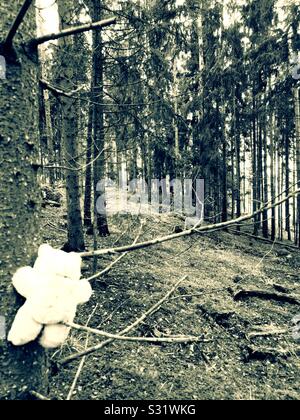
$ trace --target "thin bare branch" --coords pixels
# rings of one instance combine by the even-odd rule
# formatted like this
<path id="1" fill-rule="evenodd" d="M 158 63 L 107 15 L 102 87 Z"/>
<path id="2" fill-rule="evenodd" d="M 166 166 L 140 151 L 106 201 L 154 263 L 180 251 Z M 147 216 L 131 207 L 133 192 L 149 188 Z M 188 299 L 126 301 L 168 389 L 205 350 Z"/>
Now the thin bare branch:
<path id="1" fill-rule="evenodd" d="M 153 305 L 149 310 L 144 313 L 134 322 L 118 333 L 119 336 L 123 336 L 133 330 L 138 326 L 148 317 L 158 310 L 164 302 L 168 300 L 169 298 L 175 291 L 183 281 L 187 279 L 187 276 L 182 277 L 164 297 L 158 302 Z M 115 340 L 111 338 L 96 345 L 82 352 L 75 354 L 64 359 L 60 361 L 61 365 L 67 364 L 77 359 L 90 354 L 96 352 L 100 350 Z"/>
<path id="2" fill-rule="evenodd" d="M 79 331 L 84 331 L 103 337 L 110 338 L 114 340 L 126 341 L 131 342 L 137 342 L 160 343 L 180 343 L 197 342 L 201 340 L 200 337 L 192 336 L 185 336 L 165 338 L 145 337 L 135 337 L 120 335 L 113 334 L 103 331 L 85 326 L 83 326 L 73 323 L 64 323 L 68 326 Z"/>
<path id="3" fill-rule="evenodd" d="M 84 357 L 80 362 L 74 379 L 67 397 L 66 400 L 69 401 L 71 400 L 77 384 L 81 373 L 83 369 L 86 359 L 86 357 Z M 97 304 L 92 312 L 89 317 L 87 321 L 86 326 L 88 326 L 90 322 L 98 308 L 98 304 Z M 89 341 L 89 334 L 87 334 L 85 345 L 85 349 L 87 349 Z"/>
<path id="4" fill-rule="evenodd" d="M 47 42 L 59 39 L 64 37 L 82 33 L 89 31 L 103 28 L 112 25 L 116 24 L 117 21 L 116 18 L 111 18 L 94 23 L 87 24 L 67 29 L 60 32 L 49 34 L 41 37 L 35 38 L 29 41 L 29 45 L 33 47 L 40 45 Z"/>
<path id="5" fill-rule="evenodd" d="M 102 271 L 86 279 L 87 281 L 91 281 L 103 276 L 112 270 L 113 267 L 119 262 L 127 255 L 128 255 L 128 252 L 122 254 Z M 146 222 L 142 221 L 138 234 L 133 243 L 133 245 L 137 243 L 141 235 L 145 223 Z"/>
<path id="6" fill-rule="evenodd" d="M 32 391 L 29 392 L 29 394 L 38 400 L 43 401 L 51 401 L 51 399 L 37 392 L 32 390 Z"/>
<path id="7" fill-rule="evenodd" d="M 10 29 L 4 42 L 4 50 L 5 48 L 9 48 L 12 46 L 13 40 L 19 28 L 23 21 L 25 16 L 33 1 L 34 0 L 25 0 L 19 12 Z"/>
<path id="8" fill-rule="evenodd" d="M 77 89 L 73 91 L 67 92 L 56 87 L 51 84 L 45 80 L 44 79 L 40 79 L 40 85 L 43 86 L 41 87 L 50 91 L 56 96 L 64 96 L 64 97 L 77 99 L 79 98 L 74 98 L 74 95 L 81 91 L 86 87 L 82 86 L 81 86 Z"/>
<path id="9" fill-rule="evenodd" d="M 259 210 L 254 213 L 242 216 L 236 219 L 225 222 L 199 227 L 197 225 L 191 229 L 182 232 L 169 235 L 162 237 L 156 238 L 152 240 L 146 242 L 140 243 L 133 245 L 129 245 L 121 247 L 81 253 L 80 254 L 81 257 L 91 257 L 105 255 L 117 255 L 115 254 L 147 248 L 156 245 L 173 240 L 189 236 L 196 234 L 207 233 L 217 230 L 221 230 L 226 228 L 254 218 L 256 216 L 260 214 L 264 211 L 269 210 L 275 207 L 278 207 L 289 199 L 300 193 L 300 189 L 298 189 L 286 197 L 274 204 L 267 204 Z"/>

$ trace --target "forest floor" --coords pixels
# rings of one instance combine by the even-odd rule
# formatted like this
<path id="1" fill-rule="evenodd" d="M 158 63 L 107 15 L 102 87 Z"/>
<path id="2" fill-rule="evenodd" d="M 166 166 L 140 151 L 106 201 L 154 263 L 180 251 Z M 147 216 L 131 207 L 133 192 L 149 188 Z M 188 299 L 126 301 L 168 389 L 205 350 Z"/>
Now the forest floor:
<path id="1" fill-rule="evenodd" d="M 293 335 L 293 318 L 300 314 L 299 289 L 300 252 L 277 245 L 267 244 L 245 237 L 226 232 L 217 232 L 168 242 L 154 247 L 129 253 L 104 277 L 93 283 L 94 295 L 89 303 L 80 308 L 76 322 L 85 325 L 94 310 L 89 326 L 116 333 L 131 323 L 165 295 L 182 275 L 189 276 L 171 297 L 160 309 L 135 331 L 133 335 L 159 337 L 164 334 L 181 335 L 193 335 L 203 337 L 203 342 L 192 344 L 161 344 L 114 342 L 97 352 L 87 356 L 73 395 L 74 400 L 160 400 L 175 399 L 200 400 L 207 399 L 298 400 L 300 396 L 300 347 Z M 111 237 L 98 239 L 101 248 L 133 243 L 140 226 L 140 217 L 115 215 L 110 217 Z M 47 207 L 44 211 L 44 241 L 61 248 L 66 239 L 65 210 Z M 60 368 L 51 379 L 51 397 L 65 400 L 75 376 L 80 359 Z M 140 239 L 145 240 L 171 233 L 175 225 L 182 223 L 176 216 L 143 216 L 146 223 Z M 85 348 L 88 334 L 74 331 L 62 349 L 51 354 L 52 360 L 58 361 Z M 234 293 L 243 289 L 268 291 L 278 298 L 245 296 L 240 300 L 234 300 Z M 84 261 L 83 277 L 92 276 L 91 261 Z M 99 258 L 99 269 L 105 268 L 114 258 Z M 88 346 L 99 343 L 99 337 L 89 336 Z M 251 332 L 272 334 L 255 338 Z M 288 302 L 291 296 L 298 297 L 298 302 Z M 92 250 L 92 238 L 88 238 L 88 247 Z"/>

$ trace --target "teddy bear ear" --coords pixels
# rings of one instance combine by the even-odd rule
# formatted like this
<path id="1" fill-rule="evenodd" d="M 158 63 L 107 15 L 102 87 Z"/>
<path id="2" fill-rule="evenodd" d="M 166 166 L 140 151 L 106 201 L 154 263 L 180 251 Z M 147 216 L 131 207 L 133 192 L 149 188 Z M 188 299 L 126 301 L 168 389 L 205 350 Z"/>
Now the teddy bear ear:
<path id="1" fill-rule="evenodd" d="M 19 294 L 27 299 L 30 297 L 35 290 L 39 281 L 39 279 L 35 271 L 32 267 L 24 267 L 19 269 L 18 269 L 13 278 L 12 282 L 14 287 Z"/>
<path id="2" fill-rule="evenodd" d="M 42 244 L 39 248 L 38 255 L 40 257 L 46 257 L 50 255 L 48 254 L 51 254 L 54 250 L 50 245 L 46 244 Z"/>
<path id="3" fill-rule="evenodd" d="M 77 283 L 76 295 L 77 303 L 78 304 L 83 304 L 89 301 L 91 297 L 93 292 L 91 286 L 89 282 L 85 280 L 82 280 Z"/>
<path id="4" fill-rule="evenodd" d="M 55 264 L 55 260 L 54 255 L 55 251 L 52 247 L 46 244 L 44 244 L 40 246 L 38 253 L 38 257 L 35 262 L 34 267 L 34 269 L 40 273 L 47 273 L 49 270 L 49 266 L 50 268 L 50 272 L 54 271 L 53 270 L 53 264 Z"/>

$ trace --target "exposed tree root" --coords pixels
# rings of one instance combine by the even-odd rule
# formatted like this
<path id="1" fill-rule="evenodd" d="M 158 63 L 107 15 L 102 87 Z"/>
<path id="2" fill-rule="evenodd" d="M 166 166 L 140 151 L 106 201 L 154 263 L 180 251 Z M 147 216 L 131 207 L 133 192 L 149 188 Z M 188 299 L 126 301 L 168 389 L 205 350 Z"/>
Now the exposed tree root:
<path id="1" fill-rule="evenodd" d="M 297 297 L 280 293 L 272 292 L 273 291 L 258 290 L 252 289 L 254 290 L 248 290 L 242 289 L 234 293 L 233 297 L 235 301 L 244 300 L 250 298 L 257 298 L 265 300 L 273 300 L 278 302 L 287 303 L 295 305 L 300 305 L 300 299 Z"/>
<path id="2" fill-rule="evenodd" d="M 276 327 L 269 325 L 271 326 L 264 326 L 266 327 L 261 326 L 257 327 L 255 331 L 255 326 L 254 328 L 253 326 L 254 330 L 248 333 L 247 332 L 246 338 L 249 340 L 260 337 L 268 337 L 272 336 L 288 334 L 289 333 L 289 329 L 285 328 L 276 328 Z"/>
<path id="3" fill-rule="evenodd" d="M 264 361 L 268 360 L 274 362 L 275 362 L 280 358 L 286 358 L 297 355 L 300 355 L 300 346 L 295 349 L 280 349 L 268 347 L 260 347 L 248 346 L 245 350 L 245 362 L 255 361 Z"/>

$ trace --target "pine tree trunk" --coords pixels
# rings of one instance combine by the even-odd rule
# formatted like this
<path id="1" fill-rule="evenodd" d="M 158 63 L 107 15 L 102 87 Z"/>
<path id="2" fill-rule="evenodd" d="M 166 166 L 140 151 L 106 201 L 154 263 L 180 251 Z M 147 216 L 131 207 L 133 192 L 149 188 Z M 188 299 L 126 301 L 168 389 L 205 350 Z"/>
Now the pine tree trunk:
<path id="1" fill-rule="evenodd" d="M 289 192 L 290 186 L 290 178 L 289 180 L 290 174 L 289 162 L 290 158 L 290 151 L 289 138 L 287 134 L 285 134 L 285 179 L 286 197 L 289 195 L 290 191 Z M 285 210 L 286 224 L 285 228 L 288 236 L 288 239 L 290 242 L 291 238 L 291 224 L 290 205 L 290 201 L 288 198 L 285 204 L 285 206 L 286 212 Z"/>
<path id="2" fill-rule="evenodd" d="M 86 162 L 85 185 L 84 208 L 84 226 L 91 228 L 92 226 L 92 167 L 92 163 L 91 165 L 92 160 L 93 140 L 93 105 L 89 103 L 89 115 L 88 124 L 87 141 Z"/>
<path id="3" fill-rule="evenodd" d="M 222 147 L 223 152 L 222 155 L 222 205 L 222 222 L 226 222 L 228 219 L 228 212 L 227 214 L 228 207 L 227 186 L 227 146 L 226 139 L 225 135 L 224 135 Z"/>
<path id="4" fill-rule="evenodd" d="M 236 191 L 236 216 L 238 219 L 241 215 L 241 163 L 240 165 L 241 157 L 240 158 L 241 150 L 240 126 L 240 124 L 239 113 L 237 107 L 237 99 L 236 96 L 234 102 L 235 124 L 235 153 L 236 175 L 235 187 Z M 240 228 L 238 225 L 237 229 L 240 230 Z"/>
<path id="5" fill-rule="evenodd" d="M 257 180 L 257 143 L 256 120 L 256 105 L 254 97 L 253 99 L 253 110 L 252 133 L 252 178 L 253 176 L 252 185 L 252 193 L 253 209 L 253 213 L 257 213 L 256 212 L 258 208 L 258 204 L 257 199 L 258 201 Z M 254 218 L 254 235 L 256 236 L 258 235 L 259 225 L 258 217 L 256 215 Z"/>
<path id="6" fill-rule="evenodd" d="M 1 159 L 0 172 L 1 176 L 0 191 L 0 248 L 1 252 L 0 271 L 0 324 L 5 318 L 7 334 L 18 308 L 23 303 L 13 290 L 11 283 L 11 279 L 16 269 L 22 266 L 31 264 L 36 255 L 39 242 L 39 227 L 38 217 L 40 210 L 40 191 L 37 181 L 37 170 L 39 162 L 38 150 L 39 146 L 38 123 L 37 119 L 39 115 L 37 58 L 35 53 L 26 54 L 20 44 L 21 39 L 18 35 L 15 39 L 15 51 L 2 52 L 0 46 L 0 55 L 5 55 L 7 64 L 6 80 L 0 80 L 0 153 Z M 30 399 L 30 390 L 35 390 L 46 394 L 48 389 L 46 357 L 42 348 L 35 343 L 30 345 L 18 348 L 12 346 L 1 336 L 4 331 L 0 331 L 0 400 L 19 400 Z M 17 14 L 23 2 L 17 1 L 0 3 L 0 14 L 2 21 L 0 29 L 0 39 L 4 37 L 11 23 Z M 25 39 L 35 35 L 35 9 L 31 7 L 22 25 L 22 34 Z"/>
<path id="7" fill-rule="evenodd" d="M 261 118 L 259 118 L 258 123 L 258 142 L 257 163 L 257 169 L 258 173 L 257 180 L 257 190 L 258 208 L 260 209 L 262 208 L 263 198 L 263 163 L 262 142 L 262 123 Z M 261 212 L 258 216 L 259 229 L 261 229 L 262 223 L 262 216 Z"/>
<path id="8" fill-rule="evenodd" d="M 266 120 L 264 117 L 263 136 L 263 199 L 264 203 L 268 203 L 269 198 L 268 189 L 269 185 L 268 184 L 268 168 L 267 155 L 268 153 L 267 148 L 268 150 L 267 144 L 268 140 L 266 126 Z M 269 236 L 269 230 L 268 215 L 268 211 L 264 209 L 263 214 L 263 236 L 266 238 L 270 237 Z"/>
<path id="9" fill-rule="evenodd" d="M 294 91 L 295 114 L 296 136 L 296 159 L 297 175 L 297 179 L 298 183 L 297 187 L 300 188 L 300 93 L 299 88 L 295 88 Z M 298 195 L 297 200 L 297 235 L 296 244 L 300 246 L 300 195 Z"/>
<path id="10" fill-rule="evenodd" d="M 64 147 L 66 162 L 66 166 L 71 169 L 66 171 L 66 186 L 67 198 L 68 220 L 68 242 L 64 248 L 67 251 L 83 251 L 85 247 L 82 218 L 81 211 L 79 174 L 77 170 L 78 166 L 78 157 L 79 153 L 77 129 L 78 127 L 78 120 L 76 99 L 68 97 L 61 97 L 63 120 L 63 131 Z M 62 57 L 61 69 L 62 67 L 61 80 L 61 89 L 67 92 L 72 90 L 75 82 L 76 70 L 76 63 L 68 57 L 68 49 L 72 46 L 73 40 L 71 36 L 61 39 L 60 44 L 67 54 Z M 65 29 L 73 25 L 72 20 L 74 9 L 73 3 L 68 1 L 58 0 L 58 7 L 61 24 L 61 29 Z"/>
<path id="11" fill-rule="evenodd" d="M 105 166 L 105 155 L 104 151 L 105 145 L 104 122 L 104 111 L 103 107 L 104 99 L 104 76 L 102 35 L 101 30 L 93 30 L 93 66 L 92 70 L 93 86 L 93 91 L 94 113 L 93 117 L 94 125 L 94 164 L 93 168 L 94 172 L 94 189 L 95 211 L 96 219 L 95 223 L 100 236 L 109 236 L 110 232 L 109 231 L 106 212 L 105 187 L 104 180 L 106 179 Z M 100 0 L 90 0 L 90 13 L 92 20 L 96 22 L 101 20 L 102 16 L 102 5 Z M 100 209 L 97 205 L 100 200 L 103 204 Z"/>
<path id="12" fill-rule="evenodd" d="M 53 142 L 53 132 L 51 116 L 51 112 L 49 96 L 49 92 L 47 90 L 43 90 L 43 95 L 45 110 L 46 136 L 47 134 L 47 146 L 48 158 L 51 166 L 55 165 L 54 143 Z M 54 185 L 55 181 L 55 169 L 50 167 L 49 172 L 49 180 L 51 185 Z"/>
<path id="13" fill-rule="evenodd" d="M 271 172 L 270 177 L 271 177 L 270 181 L 271 185 L 271 196 L 272 204 L 276 203 L 275 202 L 275 196 L 276 192 L 275 185 L 275 172 L 274 151 L 274 129 L 275 131 L 274 122 L 274 115 L 272 115 L 271 118 L 271 124 L 270 131 L 271 135 L 270 152 L 270 162 Z M 276 211 L 275 207 L 272 208 L 271 227 L 271 240 L 275 242 L 276 234 Z"/>

